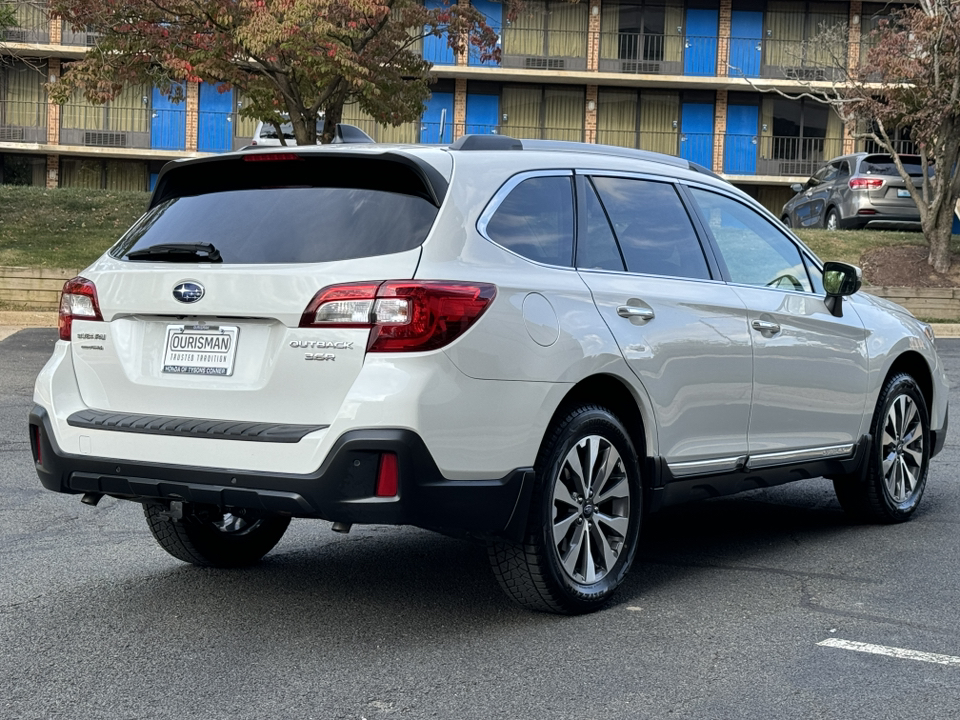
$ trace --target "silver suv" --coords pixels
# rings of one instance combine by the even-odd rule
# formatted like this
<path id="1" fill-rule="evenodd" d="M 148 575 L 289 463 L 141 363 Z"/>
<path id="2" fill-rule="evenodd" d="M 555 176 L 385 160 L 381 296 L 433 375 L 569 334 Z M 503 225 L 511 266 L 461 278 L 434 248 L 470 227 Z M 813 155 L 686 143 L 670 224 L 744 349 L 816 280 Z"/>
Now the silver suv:
<path id="1" fill-rule="evenodd" d="M 644 517 L 669 505 L 824 475 L 832 478 L 842 507 L 853 515 L 879 522 L 905 521 L 921 502 L 930 460 L 944 446 L 948 393 L 930 329 L 900 307 L 862 292 L 856 267 L 821 261 L 759 204 L 712 174 L 679 158 L 601 146 L 470 135 L 447 147 L 352 144 L 248 151 L 168 164 L 161 174 L 147 212 L 106 254 L 63 288 L 59 343 L 37 380 L 29 427 L 36 469 L 44 486 L 94 505 L 105 495 L 141 503 L 152 535 L 175 558 L 198 565 L 226 567 L 254 564 L 280 540 L 291 518 L 318 518 L 345 533 L 355 523 L 407 524 L 487 541 L 492 569 L 506 593 L 527 608 L 562 613 L 589 612 L 607 601 L 631 567 Z"/>
<path id="2" fill-rule="evenodd" d="M 823 227 L 831 230 L 844 229 L 860 229 L 869 226 L 918 224 L 920 220 L 919 212 L 890 155 L 860 152 L 835 159 L 829 162 L 804 184 L 795 184 L 790 187 L 797 195 L 785 204 L 781 213 L 781 220 L 789 227 Z M 923 170 L 921 157 L 913 155 L 901 155 L 902 162 L 917 188 L 922 185 Z"/>

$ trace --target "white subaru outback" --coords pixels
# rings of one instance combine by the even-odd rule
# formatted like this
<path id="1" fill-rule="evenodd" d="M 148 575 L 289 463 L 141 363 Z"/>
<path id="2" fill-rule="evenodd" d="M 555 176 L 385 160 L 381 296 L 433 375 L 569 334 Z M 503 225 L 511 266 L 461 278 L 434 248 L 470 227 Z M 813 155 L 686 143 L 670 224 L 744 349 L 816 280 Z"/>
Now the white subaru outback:
<path id="1" fill-rule="evenodd" d="M 642 517 L 667 505 L 819 476 L 832 477 L 843 509 L 861 518 L 887 523 L 908 519 L 921 501 L 930 459 L 944 446 L 948 393 L 930 329 L 900 307 L 863 293 L 855 266 L 821 262 L 760 205 L 711 173 L 678 158 L 602 146 L 469 136 L 449 147 L 357 145 L 257 150 L 167 164 L 146 213 L 103 257 L 63 287 L 59 343 L 38 379 L 29 424 L 36 468 L 44 487 L 96 504 L 103 495 L 142 503 L 150 530 L 165 551 L 192 564 L 221 567 L 254 564 L 280 540 L 292 517 L 325 519 L 344 532 L 354 523 L 406 524 L 485 540 L 494 572 L 506 593 L 528 608 L 571 614 L 598 608 L 620 584 L 634 559 Z"/>

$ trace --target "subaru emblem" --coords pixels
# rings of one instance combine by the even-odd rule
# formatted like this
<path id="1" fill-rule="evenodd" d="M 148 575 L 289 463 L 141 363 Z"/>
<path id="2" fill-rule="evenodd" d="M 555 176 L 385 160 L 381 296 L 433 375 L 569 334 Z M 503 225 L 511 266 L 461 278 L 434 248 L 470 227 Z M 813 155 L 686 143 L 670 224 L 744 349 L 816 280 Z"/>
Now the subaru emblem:
<path id="1" fill-rule="evenodd" d="M 180 302 L 185 303 L 194 303 L 200 300 L 205 295 L 205 290 L 203 286 L 195 282 L 186 281 L 179 284 L 174 288 L 173 293 L 175 299 Z"/>

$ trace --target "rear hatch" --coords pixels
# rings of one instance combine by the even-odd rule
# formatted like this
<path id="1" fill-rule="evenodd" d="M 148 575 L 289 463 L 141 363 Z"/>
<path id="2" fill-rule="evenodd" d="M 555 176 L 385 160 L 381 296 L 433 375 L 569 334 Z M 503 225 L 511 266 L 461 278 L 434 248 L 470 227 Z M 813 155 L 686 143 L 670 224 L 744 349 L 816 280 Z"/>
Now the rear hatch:
<path id="1" fill-rule="evenodd" d="M 919 215 L 915 203 L 909 193 L 906 184 L 901 177 L 890 155 L 872 155 L 866 157 L 861 161 L 859 173 L 868 178 L 882 179 L 883 183 L 880 187 L 868 190 L 868 196 L 877 209 L 886 212 L 895 212 L 899 214 L 915 212 Z M 923 180 L 923 170 L 920 156 L 902 155 L 901 162 L 913 181 L 914 187 L 921 188 Z"/>
<path id="2" fill-rule="evenodd" d="M 112 412 L 287 424 L 326 424 L 332 421 L 363 363 L 369 329 L 364 327 L 299 327 L 306 309 L 321 288 L 340 283 L 413 278 L 420 256 L 420 248 L 433 226 L 446 185 L 437 171 L 399 153 L 283 152 L 233 156 L 175 167 L 162 175 L 149 210 L 109 253 L 83 275 L 94 284 L 103 322 L 75 319 L 71 346 L 81 397 L 89 408 Z"/>

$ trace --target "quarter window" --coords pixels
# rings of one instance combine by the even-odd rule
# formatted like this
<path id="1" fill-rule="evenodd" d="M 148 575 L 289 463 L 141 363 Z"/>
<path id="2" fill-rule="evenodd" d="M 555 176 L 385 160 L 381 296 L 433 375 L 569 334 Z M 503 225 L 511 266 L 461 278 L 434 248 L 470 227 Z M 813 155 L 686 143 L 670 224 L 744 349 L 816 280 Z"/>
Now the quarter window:
<path id="1" fill-rule="evenodd" d="M 625 267 L 617 243 L 605 212 L 590 181 L 586 180 L 583 185 L 585 189 L 581 212 L 585 214 L 585 223 L 581 226 L 584 232 L 578 237 L 577 252 L 577 267 L 585 269 L 596 269 L 624 271 Z"/>
<path id="2" fill-rule="evenodd" d="M 799 249 L 771 223 L 750 208 L 725 196 L 692 187 L 692 192 L 713 235 L 726 266 L 731 282 L 740 284 L 771 287 L 789 290 L 811 292 L 811 286 Z"/>
<path id="3" fill-rule="evenodd" d="M 710 273 L 698 238 L 688 215 L 672 184 L 645 180 L 625 178 L 595 177 L 593 182 L 611 222 L 628 270 L 632 272 L 684 278 L 709 279 Z"/>
<path id="4" fill-rule="evenodd" d="M 486 225 L 486 235 L 496 243 L 534 261 L 551 265 L 572 266 L 574 225 L 572 178 L 567 176 L 529 178 L 519 183 L 502 202 Z"/>

